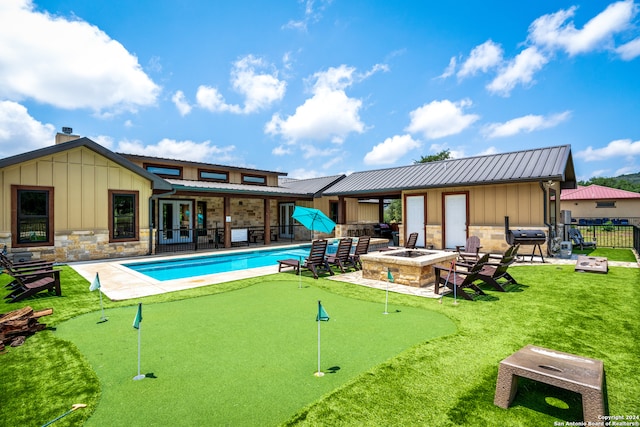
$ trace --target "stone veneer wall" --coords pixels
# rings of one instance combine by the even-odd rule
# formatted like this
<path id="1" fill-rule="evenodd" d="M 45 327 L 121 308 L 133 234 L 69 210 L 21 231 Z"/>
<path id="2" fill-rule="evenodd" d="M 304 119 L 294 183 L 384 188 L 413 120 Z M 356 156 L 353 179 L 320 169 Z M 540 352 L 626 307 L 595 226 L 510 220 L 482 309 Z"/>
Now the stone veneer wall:
<path id="1" fill-rule="evenodd" d="M 27 253 L 31 254 L 31 260 L 42 260 L 60 262 L 68 262 L 93 260 L 128 257 L 147 255 L 149 246 L 149 229 L 139 231 L 139 240 L 125 242 L 109 243 L 109 230 L 93 230 L 62 232 L 55 232 L 54 246 L 9 248 L 11 254 L 22 254 Z M 0 244 L 6 244 L 10 246 L 11 241 L 10 237 L 6 239 L 0 239 Z"/>
<path id="2" fill-rule="evenodd" d="M 503 253 L 509 246 L 505 238 L 505 230 L 503 225 L 497 226 L 493 225 L 491 226 L 469 226 L 469 236 L 478 236 L 482 247 L 480 251 L 484 253 L 488 252 L 495 253 Z M 426 225 L 426 239 L 427 245 L 434 245 L 434 249 L 442 249 L 443 239 L 441 225 Z M 519 254 L 525 254 L 533 252 L 533 246 L 520 249 Z M 547 251 L 546 244 L 541 245 L 542 252 L 546 255 Z M 522 229 L 538 230 L 541 228 L 535 227 L 523 227 Z"/>

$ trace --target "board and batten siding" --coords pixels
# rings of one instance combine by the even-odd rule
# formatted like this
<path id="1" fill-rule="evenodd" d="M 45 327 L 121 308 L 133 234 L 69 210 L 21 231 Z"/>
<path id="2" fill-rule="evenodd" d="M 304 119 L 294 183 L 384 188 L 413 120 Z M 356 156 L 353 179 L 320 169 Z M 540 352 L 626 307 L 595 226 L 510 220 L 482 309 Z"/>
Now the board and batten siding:
<path id="1" fill-rule="evenodd" d="M 0 238 L 10 246 L 11 238 L 11 185 L 21 185 L 54 187 L 54 247 L 31 247 L 24 250 L 34 253 L 34 258 L 53 259 L 60 262 L 87 259 L 96 259 L 114 256 L 145 255 L 148 251 L 149 199 L 152 194 L 151 181 L 93 151 L 86 147 L 82 146 L 7 167 L 1 171 L 1 198 L 3 207 L 0 213 Z M 137 220 L 139 231 L 139 241 L 109 243 L 109 190 L 136 191 L 138 195 Z M 74 244 L 81 238 L 77 236 L 82 236 L 83 244 Z"/>

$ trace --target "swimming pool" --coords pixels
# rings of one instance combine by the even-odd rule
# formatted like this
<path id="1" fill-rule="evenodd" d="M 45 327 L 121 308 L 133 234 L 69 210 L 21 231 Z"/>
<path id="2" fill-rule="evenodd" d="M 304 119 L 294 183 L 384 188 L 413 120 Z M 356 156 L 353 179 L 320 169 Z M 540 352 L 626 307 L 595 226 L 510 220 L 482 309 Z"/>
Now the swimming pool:
<path id="1" fill-rule="evenodd" d="M 277 265 L 277 260 L 291 258 L 295 259 L 304 258 L 309 255 L 310 245 L 300 245 L 302 246 L 277 249 L 242 251 L 225 254 L 213 254 L 204 256 L 134 263 L 122 264 L 127 268 L 161 281 L 188 278 L 196 276 L 242 270 Z M 337 245 L 328 245 L 327 253 L 335 253 Z"/>

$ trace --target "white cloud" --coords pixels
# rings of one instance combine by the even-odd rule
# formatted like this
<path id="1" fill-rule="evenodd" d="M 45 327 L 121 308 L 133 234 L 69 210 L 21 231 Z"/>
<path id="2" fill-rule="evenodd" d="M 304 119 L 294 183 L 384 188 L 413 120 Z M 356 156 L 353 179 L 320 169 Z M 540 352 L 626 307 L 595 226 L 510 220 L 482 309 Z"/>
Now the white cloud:
<path id="1" fill-rule="evenodd" d="M 172 97 L 172 101 L 177 108 L 181 116 L 187 115 L 192 111 L 192 106 L 187 102 L 183 91 L 179 90 L 174 93 Z"/>
<path id="2" fill-rule="evenodd" d="M 276 72 L 268 73 L 256 73 L 257 69 L 268 67 L 264 60 L 249 55 L 235 62 L 232 72 L 232 87 L 239 93 L 245 96 L 245 105 L 243 110 L 244 114 L 262 110 L 268 107 L 273 103 L 282 99 L 284 96 L 286 88 L 286 82 L 278 80 Z"/>
<path id="3" fill-rule="evenodd" d="M 273 147 L 272 153 L 273 155 L 280 156 L 292 154 L 293 151 L 289 148 L 285 146 L 281 145 L 274 148 Z"/>
<path id="4" fill-rule="evenodd" d="M 308 159 L 317 159 L 321 157 L 328 157 L 337 155 L 339 152 L 339 150 L 335 148 L 321 148 L 314 145 L 304 144 L 300 147 L 303 152 L 303 158 Z"/>
<path id="5" fill-rule="evenodd" d="M 607 47 L 613 43 L 613 35 L 627 29 L 631 23 L 633 18 L 637 12 L 637 7 L 632 0 L 626 0 L 610 4 L 605 10 L 587 22 L 582 29 L 577 29 L 572 21 L 566 22 L 573 17 L 577 9 L 575 6 L 565 10 L 561 10 L 555 13 L 544 15 L 534 21 L 529 28 L 529 40 L 538 45 L 553 49 L 561 49 L 572 55 L 589 52 L 601 48 Z"/>
<path id="6" fill-rule="evenodd" d="M 322 13 L 326 7 L 326 6 L 330 4 L 332 0 L 320 0 L 317 6 L 317 0 L 300 0 L 298 1 L 304 5 L 304 15 L 302 19 L 296 20 L 291 20 L 281 27 L 284 29 L 292 29 L 306 32 L 309 24 L 317 22 L 322 18 Z"/>
<path id="7" fill-rule="evenodd" d="M 632 60 L 639 56 L 640 56 L 640 38 L 637 38 L 616 48 L 616 52 L 620 55 L 621 59 L 628 61 Z"/>
<path id="8" fill-rule="evenodd" d="M 548 58 L 543 55 L 534 47 L 528 47 L 518 54 L 514 60 L 510 61 L 508 65 L 501 69 L 493 81 L 487 85 L 487 89 L 491 92 L 504 96 L 509 96 L 510 92 L 514 89 L 517 84 L 527 85 L 533 83 L 533 75 L 543 67 L 548 62 Z"/>
<path id="9" fill-rule="evenodd" d="M 239 114 L 249 114 L 266 109 L 283 98 L 286 90 L 286 82 L 279 80 L 276 71 L 266 72 L 259 72 L 260 69 L 271 68 L 263 59 L 248 55 L 235 62 L 231 72 L 231 82 L 233 89 L 244 97 L 244 107 L 227 103 L 224 97 L 217 88 L 201 84 L 197 89 L 196 98 L 198 106 L 213 112 L 229 112 Z"/>
<path id="10" fill-rule="evenodd" d="M 454 74 L 457 64 L 457 58 L 454 56 L 455 57 L 451 57 L 448 65 L 441 75 L 437 78 L 443 79 L 447 78 Z"/>
<path id="11" fill-rule="evenodd" d="M 568 111 L 551 115 L 547 117 L 539 115 L 528 115 L 516 118 L 503 123 L 494 123 L 486 125 L 483 129 L 483 134 L 488 138 L 506 137 L 516 135 L 525 132 L 529 133 L 535 131 L 554 127 L 568 119 L 572 113 Z"/>
<path id="12" fill-rule="evenodd" d="M 55 127 L 51 124 L 43 124 L 32 117 L 24 106 L 18 103 L 10 101 L 0 101 L 0 158 L 6 157 L 48 146 L 53 145 L 55 141 Z"/>
<path id="13" fill-rule="evenodd" d="M 92 136 L 88 138 L 91 139 L 91 140 L 108 149 L 113 151 L 115 146 L 115 144 L 113 138 L 109 136 L 105 135 L 98 135 L 96 136 Z"/>
<path id="14" fill-rule="evenodd" d="M 235 146 L 219 147 L 210 143 L 210 141 L 198 142 L 188 140 L 180 141 L 166 138 L 153 145 L 145 145 L 139 141 L 120 141 L 118 151 L 127 153 L 166 158 L 176 158 L 186 160 L 205 162 L 215 160 L 216 163 L 228 163 L 235 160 L 232 154 L 235 150 Z"/>
<path id="15" fill-rule="evenodd" d="M 631 158 L 640 155 L 640 140 L 636 141 L 632 141 L 631 139 L 622 139 L 611 141 L 606 147 L 602 148 L 594 149 L 590 146 L 584 150 L 580 151 L 575 154 L 576 158 L 580 158 L 588 162 L 602 160 L 615 157 L 624 157 Z"/>
<path id="16" fill-rule="evenodd" d="M 134 111 L 140 106 L 147 106 L 155 103 L 160 89 L 142 69 L 136 57 L 130 53 L 118 42 L 96 27 L 78 19 L 72 20 L 36 11 L 31 1 L 27 0 L 0 1 L 0 44 L 2 51 L 0 58 L 0 96 L 12 100 L 34 99 L 38 102 L 66 109 L 88 108 L 98 112 L 108 109 L 115 111 Z"/>
<path id="17" fill-rule="evenodd" d="M 312 97 L 307 99 L 303 104 L 297 107 L 294 114 L 283 118 L 278 114 L 274 114 L 269 122 L 265 126 L 265 133 L 272 135 L 280 135 L 291 144 L 301 140 L 330 140 L 336 143 L 342 143 L 351 132 L 364 133 L 365 127 L 359 116 L 359 111 L 362 106 L 361 100 L 348 97 L 344 90 L 357 81 L 372 75 L 371 72 L 361 75 L 356 75 L 354 68 L 343 65 L 336 68 L 333 67 L 324 72 L 315 73 L 311 81 L 315 80 L 311 87 Z M 374 67 L 374 71 L 380 70 Z"/>
<path id="18" fill-rule="evenodd" d="M 366 165 L 386 165 L 393 164 L 410 151 L 420 147 L 421 145 L 419 141 L 414 140 L 410 135 L 407 134 L 403 135 L 396 135 L 390 138 L 385 139 L 383 142 L 376 145 L 366 154 L 363 160 Z"/>
<path id="19" fill-rule="evenodd" d="M 325 176 L 325 174 L 317 171 L 304 168 L 300 168 L 292 171 L 288 173 L 288 177 L 296 179 L 308 179 L 320 177 Z"/>
<path id="20" fill-rule="evenodd" d="M 421 133 L 428 139 L 436 139 L 460 133 L 479 119 L 479 116 L 474 114 L 464 114 L 463 110 L 471 106 L 472 102 L 467 99 L 455 103 L 449 100 L 437 101 L 433 101 L 418 108 L 410 112 L 410 116 L 411 120 L 409 125 L 405 130 L 412 133 Z"/>
<path id="21" fill-rule="evenodd" d="M 489 40 L 484 43 L 474 48 L 471 52 L 468 59 L 463 63 L 457 75 L 460 79 L 469 76 L 474 75 L 479 71 L 486 72 L 502 63 L 503 51 L 500 45 L 495 43 L 491 40 Z"/>

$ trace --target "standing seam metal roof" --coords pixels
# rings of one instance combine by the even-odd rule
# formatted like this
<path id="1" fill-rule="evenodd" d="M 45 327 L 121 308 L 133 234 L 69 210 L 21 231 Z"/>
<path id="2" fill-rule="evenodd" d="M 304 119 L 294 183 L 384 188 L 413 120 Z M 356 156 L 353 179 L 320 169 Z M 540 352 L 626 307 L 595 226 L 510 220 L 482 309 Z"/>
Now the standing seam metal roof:
<path id="1" fill-rule="evenodd" d="M 330 187 L 323 193 L 327 195 L 340 195 L 398 191 L 409 189 L 447 187 L 465 185 L 475 185 L 517 181 L 558 180 L 575 180 L 572 163 L 570 145 L 550 147 L 466 158 L 453 159 L 386 169 L 373 170 L 353 173 Z"/>

